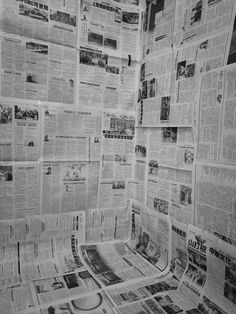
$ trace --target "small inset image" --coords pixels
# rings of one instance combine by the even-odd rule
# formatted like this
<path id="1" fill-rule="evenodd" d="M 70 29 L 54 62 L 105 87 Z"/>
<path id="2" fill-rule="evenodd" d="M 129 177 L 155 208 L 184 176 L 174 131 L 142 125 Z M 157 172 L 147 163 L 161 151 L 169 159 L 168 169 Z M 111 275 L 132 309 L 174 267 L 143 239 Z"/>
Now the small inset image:
<path id="1" fill-rule="evenodd" d="M 167 121 L 165 122 L 169 121 L 170 109 L 170 101 L 171 97 L 167 96 L 168 97 L 162 97 L 161 100 L 161 105 L 160 120 L 163 121 Z"/>
<path id="2" fill-rule="evenodd" d="M 163 128 L 162 129 L 162 142 L 166 143 L 170 142 L 168 143 L 176 143 L 177 141 L 177 132 L 178 128 L 176 127 L 165 127 Z"/>
<path id="3" fill-rule="evenodd" d="M 0 166 L 0 180 L 1 182 L 6 181 L 12 181 L 13 179 L 13 167 L 11 166 Z"/>

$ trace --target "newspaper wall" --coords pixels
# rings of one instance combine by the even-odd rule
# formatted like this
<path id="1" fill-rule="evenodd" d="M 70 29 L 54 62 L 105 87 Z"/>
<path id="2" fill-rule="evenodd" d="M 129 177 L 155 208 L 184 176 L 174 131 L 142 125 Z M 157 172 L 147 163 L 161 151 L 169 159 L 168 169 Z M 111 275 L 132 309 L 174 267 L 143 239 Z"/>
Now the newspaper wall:
<path id="1" fill-rule="evenodd" d="M 0 38 L 0 42 L 1 58 L 0 56 L 1 74 L 0 84 L 1 90 L 1 96 L 18 98 L 23 99 L 28 99 L 41 100 L 73 104 L 74 102 L 74 90 L 76 82 L 76 50 L 72 48 L 68 47 L 40 41 L 31 38 L 27 39 L 22 37 L 18 37 L 6 34 L 1 34 Z"/>
<path id="2" fill-rule="evenodd" d="M 11 0 L 7 1 L 1 0 L 0 3 L 1 10 L 0 21 L 0 29 L 5 32 L 27 37 L 48 41 L 63 44 L 63 45 L 76 46 L 77 38 L 78 16 L 77 18 L 78 10 L 78 2 L 75 0 L 71 0 L 67 1 L 61 0 L 56 1 L 52 0 L 40 0 L 36 1 L 18 0 L 19 1 Z"/>

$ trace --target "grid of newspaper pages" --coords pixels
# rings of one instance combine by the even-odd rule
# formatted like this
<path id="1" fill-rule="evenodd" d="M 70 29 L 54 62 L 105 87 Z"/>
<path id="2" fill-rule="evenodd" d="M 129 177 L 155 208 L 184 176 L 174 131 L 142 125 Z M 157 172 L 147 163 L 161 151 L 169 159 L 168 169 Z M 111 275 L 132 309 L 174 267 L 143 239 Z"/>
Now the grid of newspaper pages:
<path id="1" fill-rule="evenodd" d="M 185 314 L 236 314 L 236 17 L 236 4 L 234 0 L 126 0 L 0 0 L 0 279 L 0 314 L 75 314 L 79 313 L 114 314 Z"/>

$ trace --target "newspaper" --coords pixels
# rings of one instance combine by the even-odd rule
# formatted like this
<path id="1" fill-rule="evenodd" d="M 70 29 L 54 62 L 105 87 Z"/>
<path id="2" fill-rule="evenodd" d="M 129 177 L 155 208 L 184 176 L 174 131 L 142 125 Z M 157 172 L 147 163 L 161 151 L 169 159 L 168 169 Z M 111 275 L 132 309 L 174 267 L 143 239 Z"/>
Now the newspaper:
<path id="1" fill-rule="evenodd" d="M 102 143 L 102 156 L 98 198 L 98 208 L 104 208 L 125 207 L 129 196 L 130 196 L 130 190 L 128 187 L 128 180 L 132 178 L 132 169 L 134 150 L 134 139 L 135 121 L 134 116 L 121 113 L 117 113 L 103 112 Z"/>
<path id="2" fill-rule="evenodd" d="M 193 221 L 194 210 L 193 209 L 193 189 L 192 172 L 187 170 L 176 169 L 172 168 L 159 166 L 157 161 L 151 161 L 149 164 L 149 172 L 147 180 L 147 206 L 155 211 L 163 214 L 168 215 L 183 223 L 187 224 Z"/>
<path id="3" fill-rule="evenodd" d="M 119 239 L 120 240 L 125 240 L 128 238 L 129 224 L 129 212 L 128 208 L 117 208 L 113 209 L 104 209 L 86 210 L 86 243 L 91 243 L 107 241 L 115 240 Z"/>
<path id="4" fill-rule="evenodd" d="M 43 142 L 43 154 L 42 156 L 44 160 L 63 161 L 99 161 L 101 153 L 101 142 L 102 120 L 102 113 L 98 111 L 79 110 L 74 107 L 66 107 L 62 105 L 58 106 L 45 104 L 43 108 L 43 132 L 42 136 Z"/>
<path id="5" fill-rule="evenodd" d="M 131 202 L 131 233 L 130 238 L 127 242 L 127 245 L 142 256 L 157 268 L 159 274 L 164 274 L 167 272 L 169 267 L 170 251 L 170 222 L 169 217 L 162 215 L 158 214 L 149 210 L 139 203 Z"/>
<path id="6" fill-rule="evenodd" d="M 172 219 L 171 241 L 171 262 L 170 271 L 173 273 L 174 277 L 180 280 L 185 270 L 187 263 L 187 243 L 186 239 L 187 235 L 187 224 L 183 224 L 178 222 L 178 221 Z"/>
<path id="7" fill-rule="evenodd" d="M 82 0 L 80 8 L 80 17 L 79 40 L 82 45 L 87 44 L 92 47 L 101 48 L 111 55 L 114 55 L 127 58 L 130 54 L 133 60 L 139 60 L 140 28 L 141 23 L 139 7 L 136 5 L 123 5 L 120 1 L 118 2 L 110 0 L 106 1 L 102 1 Z"/>
<path id="8" fill-rule="evenodd" d="M 182 296 L 192 301 L 192 304 L 198 309 L 200 313 L 210 313 L 210 311 L 223 314 L 228 313 L 233 313 L 235 309 L 235 273 L 235 260 L 236 254 L 235 247 L 220 240 L 211 234 L 196 227 L 190 225 L 187 235 L 188 264 L 185 272 L 182 278 L 177 292 Z"/>
<path id="9" fill-rule="evenodd" d="M 186 43 L 186 42 L 195 41 L 199 39 L 219 32 L 225 29 L 230 26 L 233 16 L 234 0 L 206 0 L 202 1 L 195 0 L 191 1 L 185 0 L 176 0 L 176 6 L 175 29 L 175 41 L 177 45 L 182 45 Z"/>
<path id="10" fill-rule="evenodd" d="M 29 215 L 25 218 L 13 220 L 12 219 L 0 221 L 0 243 L 6 245 L 10 244 L 12 245 L 17 242 L 37 241 L 44 240 L 51 238 L 57 238 L 61 237 L 66 238 L 72 234 L 76 234 L 77 238 L 80 238 L 82 243 L 85 241 L 85 222 L 85 214 L 84 210 L 79 212 L 67 213 L 63 214 L 51 215 Z"/>
<path id="11" fill-rule="evenodd" d="M 157 274 L 157 269 L 150 263 L 144 259 L 138 254 L 134 252 L 126 246 L 124 242 L 108 242 L 95 245 L 83 245 L 78 249 L 80 249 L 83 260 L 97 280 L 103 286 L 107 286 L 119 284 L 124 283 L 149 276 L 153 276 Z"/>
<path id="12" fill-rule="evenodd" d="M 226 239 L 228 237 L 235 242 L 236 238 L 235 227 L 235 223 L 236 219 L 234 209 L 235 187 L 235 176 L 236 172 L 234 167 L 212 164 L 206 164 L 198 163 L 196 170 L 196 224 L 200 227 L 208 229 L 221 235 Z"/>
<path id="13" fill-rule="evenodd" d="M 1 78 L 0 82 L 1 92 L 1 96 L 10 97 L 57 102 L 73 104 L 76 79 L 76 49 L 68 47 L 21 37 L 17 37 L 12 35 L 2 35 L 0 37 L 1 58 L 0 62 L 1 68 Z M 19 4 L 19 1 L 14 2 Z"/>
<path id="14" fill-rule="evenodd" d="M 87 312 L 96 314 L 113 313 L 113 314 L 118 313 L 112 308 L 114 307 L 105 293 L 105 292 L 101 291 L 101 292 L 94 293 L 89 295 L 80 297 L 74 298 L 68 302 L 63 303 L 55 305 L 53 305 L 47 308 L 41 310 L 40 314 L 61 313 L 66 313 L 70 314 L 79 313 L 85 313 Z"/>
<path id="15" fill-rule="evenodd" d="M 157 166 L 165 166 L 188 170 L 192 171 L 194 159 L 194 143 L 193 132 L 191 128 L 171 127 L 163 127 L 161 128 L 153 129 L 149 134 L 149 156 L 148 154 L 149 162 L 149 175 L 151 175 L 153 170 Z"/>
<path id="16" fill-rule="evenodd" d="M 22 102 L 16 100 L 12 101 L 1 99 L 0 104 L 0 161 L 37 161 L 40 156 L 41 142 L 40 134 L 41 116 L 41 112 L 39 104 L 35 102 Z"/>
<path id="17" fill-rule="evenodd" d="M 142 45 L 144 55 L 149 56 L 157 54 L 161 51 L 165 49 L 169 49 L 172 47 L 174 40 L 174 31 L 175 13 L 176 1 L 166 0 L 158 3 L 148 2 L 144 16 L 143 27 L 143 40 Z"/>
<path id="18" fill-rule="evenodd" d="M 50 213 L 55 214 L 83 210 L 87 208 L 96 208 L 99 173 L 100 162 L 43 162 L 41 165 L 41 182 L 42 214 Z"/>
<path id="19" fill-rule="evenodd" d="M 132 197 L 130 198 L 135 199 L 140 202 L 145 203 L 146 195 L 146 190 L 145 186 L 146 182 L 146 170 L 147 164 L 148 134 L 149 134 L 147 129 L 139 127 L 140 128 L 136 128 L 135 143 L 135 155 L 134 174 L 134 178 L 135 182 L 134 187 L 134 194 L 130 196 Z"/>
<path id="20" fill-rule="evenodd" d="M 168 123 L 170 119 L 170 113 L 172 101 L 174 97 L 173 80 L 172 78 L 173 74 L 173 55 L 172 51 L 167 53 L 163 54 L 156 57 L 148 58 L 141 63 L 140 70 L 140 85 L 138 95 L 137 113 L 138 117 L 137 126 L 142 126 L 146 127 L 162 125 L 164 123 Z"/>
<path id="21" fill-rule="evenodd" d="M 1 201 L 0 204 L 0 219 L 16 219 L 25 217 L 27 215 L 35 215 L 40 213 L 40 200 L 39 189 L 40 185 L 39 168 L 39 164 L 35 162 L 6 162 L 4 163 L 0 163 L 0 179 L 1 183 L 0 196 Z"/>
<path id="22" fill-rule="evenodd" d="M 133 305 L 136 301 L 148 298 L 159 293 L 166 291 L 171 291 L 176 290 L 178 285 L 178 281 L 171 275 L 161 277 L 157 278 L 153 278 L 143 279 L 142 281 L 138 281 L 132 284 L 128 284 L 122 287 L 112 286 L 107 288 L 107 290 L 117 306 L 121 306 L 129 304 Z"/>
<path id="23" fill-rule="evenodd" d="M 48 41 L 71 46 L 76 46 L 78 21 L 78 2 L 75 0 L 42 0 L 35 1 L 19 0 L 18 1 L 12 0 L 6 1 L 2 0 L 0 2 L 1 11 L 0 20 L 0 29 L 5 32 L 27 37 Z"/>
<path id="24" fill-rule="evenodd" d="M 79 80 L 78 93 L 79 105 L 90 107 L 109 109 L 121 109 L 130 111 L 135 109 L 138 63 L 134 61 L 129 62 L 124 59 L 112 57 L 100 49 L 91 48 L 86 46 L 81 46 L 78 55 L 77 62 L 79 66 Z"/>

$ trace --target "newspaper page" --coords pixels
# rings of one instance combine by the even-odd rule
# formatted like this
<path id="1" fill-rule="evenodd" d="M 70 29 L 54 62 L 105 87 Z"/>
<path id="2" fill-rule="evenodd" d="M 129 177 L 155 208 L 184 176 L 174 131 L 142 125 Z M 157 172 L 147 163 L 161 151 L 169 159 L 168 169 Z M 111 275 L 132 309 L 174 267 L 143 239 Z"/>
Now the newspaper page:
<path id="1" fill-rule="evenodd" d="M 110 0 L 106 1 L 102 1 L 82 0 L 80 7 L 80 15 L 79 38 L 80 43 L 83 45 L 87 44 L 92 47 L 104 50 L 111 55 L 115 55 L 121 57 L 128 58 L 129 54 L 133 60 L 138 60 L 140 52 L 140 31 L 141 19 L 139 7 L 136 5 L 123 5 L 120 1 L 118 2 Z"/>
<path id="2" fill-rule="evenodd" d="M 75 0 L 40 0 L 36 1 L 20 0 L 17 1 L 13 0 L 6 1 L 2 0 L 0 2 L 1 11 L 0 20 L 0 29 L 5 32 L 27 37 L 48 41 L 71 46 L 76 46 L 78 21 L 77 19 L 78 11 L 78 2 Z"/>
<path id="3" fill-rule="evenodd" d="M 193 221 L 194 210 L 193 209 L 193 176 L 192 171 L 172 168 L 171 167 L 159 166 L 158 161 L 154 160 L 150 160 L 148 167 L 147 188 L 147 206 L 155 211 L 163 214 L 168 215 L 180 222 L 187 224 Z"/>
<path id="4" fill-rule="evenodd" d="M 41 144 L 40 140 L 41 124 L 41 110 L 39 104 L 35 102 L 20 102 L 15 100 L 13 101 L 2 99 L 0 101 L 0 149 L 0 161 L 36 161 L 39 159 L 41 151 L 40 152 Z"/>
<path id="5" fill-rule="evenodd" d="M 235 225 L 236 218 L 235 213 L 235 198 L 236 190 L 235 185 L 236 171 L 234 167 L 219 165 L 198 163 L 196 169 L 196 202 L 195 206 L 196 210 L 196 215 L 195 219 L 197 226 L 204 228 L 217 233 L 234 241 L 236 240 Z"/>
<path id="6" fill-rule="evenodd" d="M 51 305 L 50 307 L 44 308 L 41 309 L 40 314 L 63 313 L 69 314 L 82 313 L 100 314 L 109 313 L 113 314 L 118 313 L 114 310 L 114 306 L 111 302 L 107 296 L 104 291 L 99 291 L 101 292 L 92 293 L 88 295 L 80 297 L 74 298 L 70 300 L 63 303 Z"/>
<path id="7" fill-rule="evenodd" d="M 209 35 L 211 35 L 227 28 L 230 27 L 233 16 L 234 0 L 195 0 L 191 1 L 185 0 L 176 0 L 176 7 L 175 30 L 175 41 L 177 45 L 182 45 L 186 43 L 186 42 L 195 41 Z"/>
<path id="8" fill-rule="evenodd" d="M 184 224 L 172 219 L 171 241 L 171 263 L 170 270 L 173 274 L 175 279 L 176 277 L 179 281 L 181 279 L 186 267 L 187 263 L 187 242 L 186 238 L 187 236 L 187 231 L 188 225 Z"/>
<path id="9" fill-rule="evenodd" d="M 133 172 L 132 174 L 134 155 L 134 142 L 135 120 L 134 116 L 121 113 L 113 113 L 103 112 L 102 145 L 102 156 L 98 198 L 98 208 L 104 208 L 125 207 L 130 191 L 128 188 L 128 180 L 132 178 Z"/>
<path id="10" fill-rule="evenodd" d="M 176 168 L 181 169 L 189 170 L 191 171 L 193 167 L 194 157 L 194 143 L 193 132 L 191 128 L 171 127 L 164 127 L 160 128 L 156 128 L 151 130 L 153 131 L 149 133 L 149 166 L 151 162 L 155 167 L 155 161 L 161 166 L 167 166 Z M 150 167 L 150 172 L 153 169 Z"/>
<path id="11" fill-rule="evenodd" d="M 205 289 L 200 301 L 198 308 L 202 313 L 206 313 L 211 309 L 218 313 L 232 313 L 235 311 L 236 299 L 235 294 L 236 290 L 235 271 L 236 255 L 236 251 L 235 246 L 228 244 L 221 240 L 218 240 L 216 246 L 212 246 L 209 248 L 208 259 L 208 274 Z"/>
<path id="12" fill-rule="evenodd" d="M 142 203 L 145 203 L 146 197 L 146 174 L 147 160 L 148 138 L 148 129 L 139 127 L 134 131 L 136 131 L 135 142 L 135 157 L 134 174 L 134 178 L 137 183 L 135 186 L 134 197 L 130 197 Z"/>
<path id="13" fill-rule="evenodd" d="M 199 113 L 198 130 L 199 128 L 198 137 L 198 148 L 197 158 L 200 160 L 216 161 L 219 159 L 219 155 L 221 131 L 222 107 L 224 96 L 224 82 L 225 72 L 223 68 L 207 73 L 202 76 L 202 84 L 200 96 L 200 106 Z"/>
<path id="14" fill-rule="evenodd" d="M 205 290 L 205 287 L 208 276 L 210 276 L 208 266 L 209 262 L 208 257 L 209 248 L 215 245 L 217 238 L 213 235 L 194 226 L 190 226 L 187 233 L 187 243 L 188 261 L 187 266 L 184 273 L 179 286 L 178 292 L 181 296 L 186 298 L 192 301 L 193 307 L 197 307 L 200 297 L 201 293 Z"/>
<path id="15" fill-rule="evenodd" d="M 107 109 L 117 109 L 134 110 L 135 109 L 138 63 L 134 61 L 127 62 L 127 60 L 113 57 L 107 54 L 102 50 L 97 49 L 84 46 L 81 46 L 78 54 L 77 61 L 79 68 L 79 76 L 78 97 L 80 106 L 87 107 L 91 107 Z"/>
<path id="16" fill-rule="evenodd" d="M 169 52 L 155 57 L 145 59 L 142 63 L 140 69 L 140 85 L 138 94 L 137 115 L 138 117 L 137 126 L 149 127 L 163 125 L 163 123 L 177 123 L 170 117 L 171 105 L 174 98 L 173 71 L 173 52 Z M 183 121 L 180 122 L 183 124 Z"/>
<path id="17" fill-rule="evenodd" d="M 3 163 L 0 163 L 0 179 L 1 183 L 0 190 L 0 219 L 12 219 L 23 218 L 29 215 L 35 215 L 40 213 L 40 197 L 39 192 L 40 188 L 39 169 L 39 165 L 34 162 L 29 162 L 25 163 L 21 162 L 7 162 Z"/>
<path id="18" fill-rule="evenodd" d="M 1 77 L 0 81 L 1 89 L 1 96 L 10 97 L 57 102 L 74 104 L 74 88 L 76 81 L 76 49 L 51 43 L 43 42 L 32 39 L 21 38 L 11 35 L 0 35 L 1 58 L 0 62 L 1 66 Z"/>
<path id="19" fill-rule="evenodd" d="M 41 182 L 42 214 L 57 214 L 81 210 L 85 210 L 87 208 L 95 208 L 97 201 L 97 194 L 99 175 L 99 162 L 43 162 L 41 165 Z"/>
<path id="20" fill-rule="evenodd" d="M 36 241 L 45 240 L 51 238 L 58 238 L 60 237 L 65 238 L 75 233 L 77 237 L 80 238 L 82 243 L 84 242 L 85 227 L 84 223 L 85 219 L 85 212 L 81 211 L 79 212 L 54 215 L 32 215 L 25 218 L 13 220 L 14 219 L 4 220 L 0 220 L 0 242 L 2 245 L 13 244 L 16 242 L 25 242 L 33 240 Z"/>
<path id="21" fill-rule="evenodd" d="M 108 242 L 95 245 L 82 245 L 80 249 L 82 257 L 86 264 L 92 272 L 99 283 L 103 285 L 107 286 L 129 282 L 135 279 L 143 278 L 149 276 L 153 276 L 157 274 L 157 269 L 150 263 L 144 259 L 138 254 L 134 252 L 130 249 L 122 242 Z"/>
<path id="22" fill-rule="evenodd" d="M 234 63 L 226 68 L 225 82 L 224 101 L 223 109 L 222 128 L 222 134 L 221 141 L 220 154 L 219 158 L 221 162 L 225 163 L 229 163 L 236 166 L 236 125 L 235 121 L 236 107 L 236 64 Z"/>
<path id="23" fill-rule="evenodd" d="M 199 127 L 198 146 L 198 160 L 215 161 L 219 161 L 225 163 L 235 164 L 236 157 L 235 156 L 235 145 L 236 141 L 235 134 L 235 125 L 234 118 L 236 97 L 235 99 L 235 78 L 236 68 L 235 63 L 231 65 L 206 74 L 202 78 L 202 85 L 200 97 L 200 103 L 198 129 Z"/>
<path id="24" fill-rule="evenodd" d="M 108 241 L 117 240 L 126 240 L 128 237 L 130 216 L 129 218 L 129 211 L 127 207 L 125 208 L 108 209 L 104 209 L 86 210 L 86 243 L 92 243 Z"/>
<path id="25" fill-rule="evenodd" d="M 176 0 L 164 0 L 166 1 L 148 2 L 147 3 L 146 9 L 144 17 L 142 38 L 143 36 L 142 49 L 143 55 L 150 56 L 156 54 L 165 49 L 171 49 L 174 42 L 174 30 L 175 14 Z"/>
<path id="26" fill-rule="evenodd" d="M 130 307 L 135 304 L 136 301 L 142 300 L 163 292 L 176 290 L 178 285 L 178 281 L 171 275 L 166 275 L 168 276 L 164 276 L 153 278 L 143 279 L 138 281 L 131 284 L 127 284 L 124 286 L 119 287 L 118 285 L 108 287 L 107 290 L 109 294 L 112 298 L 117 306 L 130 305 Z"/>
<path id="27" fill-rule="evenodd" d="M 45 104 L 43 108 L 43 116 L 44 120 L 42 140 L 43 138 L 43 154 L 42 156 L 44 160 L 63 161 L 79 161 L 77 160 L 86 161 L 99 161 L 101 153 L 102 117 L 102 113 L 98 111 L 79 110 L 74 107 L 67 107 L 60 105 L 58 106 Z"/>
<path id="28" fill-rule="evenodd" d="M 169 270 L 170 250 L 170 238 L 171 232 L 170 221 L 169 217 L 155 213 L 147 208 L 145 206 L 135 202 L 131 202 L 131 234 L 130 238 L 127 242 L 128 246 L 138 253 L 157 268 L 157 272 L 161 275 L 165 274 Z"/>

